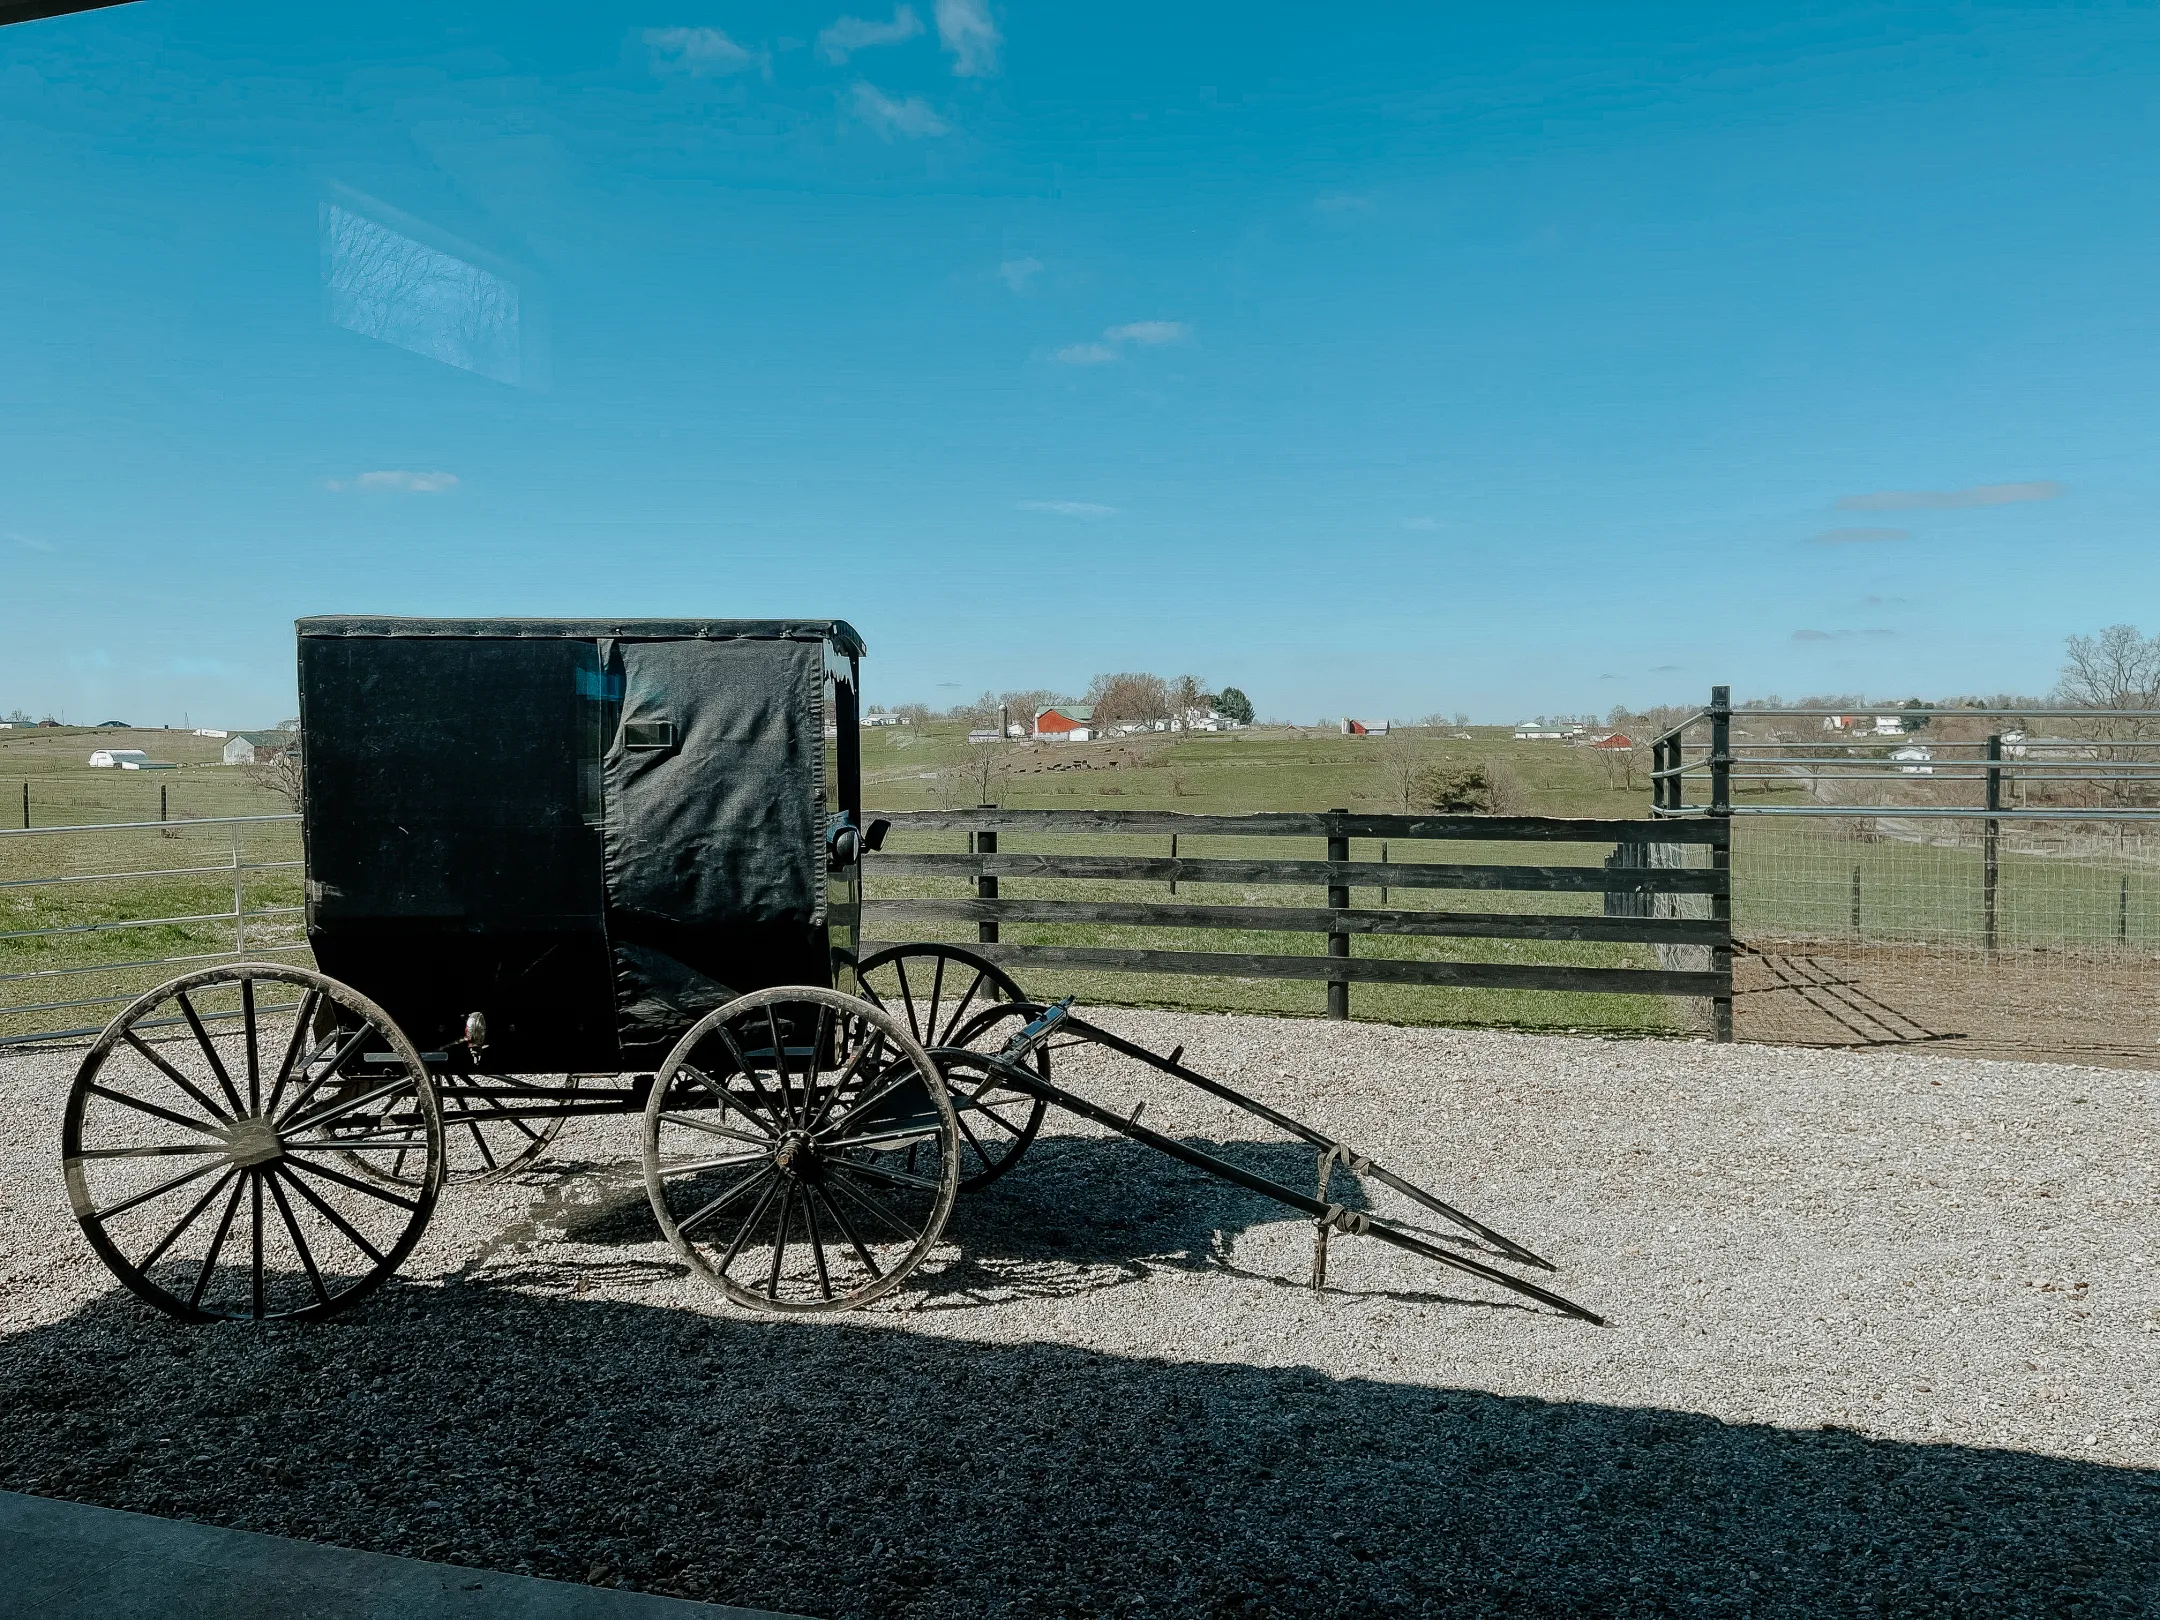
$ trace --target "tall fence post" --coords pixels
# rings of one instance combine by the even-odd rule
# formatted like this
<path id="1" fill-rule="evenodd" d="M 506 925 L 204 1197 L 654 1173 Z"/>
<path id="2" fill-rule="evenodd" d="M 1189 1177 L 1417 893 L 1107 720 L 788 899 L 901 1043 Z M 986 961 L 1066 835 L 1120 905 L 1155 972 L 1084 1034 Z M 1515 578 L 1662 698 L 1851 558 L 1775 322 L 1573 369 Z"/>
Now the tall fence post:
<path id="1" fill-rule="evenodd" d="M 1998 941 L 1999 822 L 1992 814 L 2001 808 L 2001 781 L 2002 737 L 1992 733 L 1986 740 L 1985 807 L 1991 816 L 1983 824 L 1983 956 L 1991 962 L 1997 957 Z"/>
<path id="2" fill-rule="evenodd" d="M 1723 981 L 1723 993 L 1712 998 L 1713 1039 L 1724 1044 L 1733 1042 L 1731 849 L 1732 831 L 1730 730 L 1731 726 L 1730 688 L 1714 685 L 1711 695 L 1711 795 L 1710 816 L 1719 833 L 1711 847 L 1711 869 L 1725 874 L 1725 881 L 1711 898 L 1711 918 L 1724 924 L 1721 941 L 1712 948 L 1712 969 Z"/>
<path id="3" fill-rule="evenodd" d="M 1332 1020 L 1347 1020 L 1349 1016 L 1349 985 L 1346 979 L 1329 980 L 1327 991 L 1327 1016 Z M 1327 859 L 1332 863 L 1349 861 L 1349 837 L 1330 832 L 1327 846 Z M 1346 932 L 1332 931 L 1328 936 L 1328 953 L 1330 957 L 1347 958 L 1350 954 L 1350 937 Z M 1328 904 L 1331 909 L 1342 910 L 1351 905 L 1348 885 L 1331 885 L 1328 890 Z M 1329 812 L 1334 815 L 1348 815 L 1347 808 L 1338 807 Z"/>
<path id="4" fill-rule="evenodd" d="M 22 785 L 21 797 L 22 815 L 22 825 L 25 830 L 29 830 L 31 823 L 30 786 L 26 780 Z"/>
<path id="5" fill-rule="evenodd" d="M 994 828 L 985 828 L 974 833 L 975 854 L 984 855 L 996 854 L 998 847 L 998 834 Z M 984 873 L 977 876 L 977 892 L 980 899 L 996 899 L 999 894 L 999 879 L 994 875 Z M 1000 926 L 995 920 L 985 920 L 978 923 L 978 941 L 982 943 L 998 943 L 1000 935 Z M 988 810 L 995 807 L 984 805 L 979 809 Z"/>

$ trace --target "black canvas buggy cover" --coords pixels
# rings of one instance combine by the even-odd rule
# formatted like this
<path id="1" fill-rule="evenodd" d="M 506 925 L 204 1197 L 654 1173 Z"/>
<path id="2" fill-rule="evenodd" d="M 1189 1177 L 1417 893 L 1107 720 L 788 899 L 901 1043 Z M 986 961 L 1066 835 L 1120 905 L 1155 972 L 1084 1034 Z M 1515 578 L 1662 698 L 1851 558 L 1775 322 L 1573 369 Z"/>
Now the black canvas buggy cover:
<path id="1" fill-rule="evenodd" d="M 851 700 L 860 639 L 841 621 L 433 620 L 329 617 L 298 622 L 309 938 L 321 969 L 378 1001 L 422 1048 L 450 1046 L 472 1010 L 488 1017 L 487 1068 L 501 1072 L 609 1071 L 651 1063 L 698 1017 L 736 994 L 780 983 L 832 983 L 826 912 L 828 823 L 855 800 L 854 785 L 829 782 L 825 745 L 829 661 Z"/>

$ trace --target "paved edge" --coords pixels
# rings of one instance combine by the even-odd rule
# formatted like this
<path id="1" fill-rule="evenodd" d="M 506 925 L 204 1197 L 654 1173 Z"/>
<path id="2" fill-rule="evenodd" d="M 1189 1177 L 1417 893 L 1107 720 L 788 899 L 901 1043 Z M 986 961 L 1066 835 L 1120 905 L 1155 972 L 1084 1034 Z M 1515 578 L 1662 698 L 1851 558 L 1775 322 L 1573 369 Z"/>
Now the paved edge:
<path id="1" fill-rule="evenodd" d="M 35 1615 L 51 1620 L 448 1620 L 793 1620 L 773 1613 L 442 1564 L 9 1492 L 0 1492 L 0 1615 Z"/>

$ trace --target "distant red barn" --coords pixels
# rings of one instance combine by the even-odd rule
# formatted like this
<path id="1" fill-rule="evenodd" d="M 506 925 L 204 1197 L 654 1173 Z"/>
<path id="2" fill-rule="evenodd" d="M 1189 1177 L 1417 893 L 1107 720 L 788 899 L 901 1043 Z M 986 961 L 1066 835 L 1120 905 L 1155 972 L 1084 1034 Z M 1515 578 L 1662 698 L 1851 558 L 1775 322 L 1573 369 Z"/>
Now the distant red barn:
<path id="1" fill-rule="evenodd" d="M 1635 745 L 1625 734 L 1615 733 L 1590 745 L 1594 748 L 1621 751 L 1631 751 Z"/>

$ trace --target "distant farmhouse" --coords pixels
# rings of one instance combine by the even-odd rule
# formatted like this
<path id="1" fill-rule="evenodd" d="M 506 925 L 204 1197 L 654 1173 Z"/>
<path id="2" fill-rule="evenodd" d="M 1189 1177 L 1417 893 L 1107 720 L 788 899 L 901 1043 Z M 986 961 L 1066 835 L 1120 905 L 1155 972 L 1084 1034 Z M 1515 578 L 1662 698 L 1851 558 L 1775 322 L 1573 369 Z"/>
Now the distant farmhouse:
<path id="1" fill-rule="evenodd" d="M 222 763 L 229 765 L 256 765 L 272 763 L 293 749 L 298 743 L 298 733 L 285 730 L 266 730 L 262 731 L 240 731 L 231 733 L 222 754 Z"/>
<path id="2" fill-rule="evenodd" d="M 1390 722 L 1386 720 L 1362 720 L 1346 717 L 1340 719 L 1340 734 L 1347 736 L 1384 735 L 1389 734 Z"/>
<path id="3" fill-rule="evenodd" d="M 1623 733 L 1616 732 L 1598 739 L 1589 745 L 1594 749 L 1622 752 L 1632 751 L 1635 746 L 1630 738 Z"/>
<path id="4" fill-rule="evenodd" d="M 1096 734 L 1094 723 L 1094 706 L 1090 704 L 1063 704 L 1043 709 L 1034 719 L 1033 734 L 1036 738 L 1064 741 L 1087 742 L 1093 740 Z"/>
<path id="5" fill-rule="evenodd" d="M 1539 720 L 1521 722 L 1514 728 L 1513 739 L 1518 741 L 1531 740 L 1568 740 L 1581 737 L 1586 729 L 1579 724 Z"/>
<path id="6" fill-rule="evenodd" d="M 148 760 L 148 754 L 144 750 L 125 749 L 100 749 L 89 754 L 88 765 L 94 768 L 120 768 L 131 762 L 138 763 Z"/>

